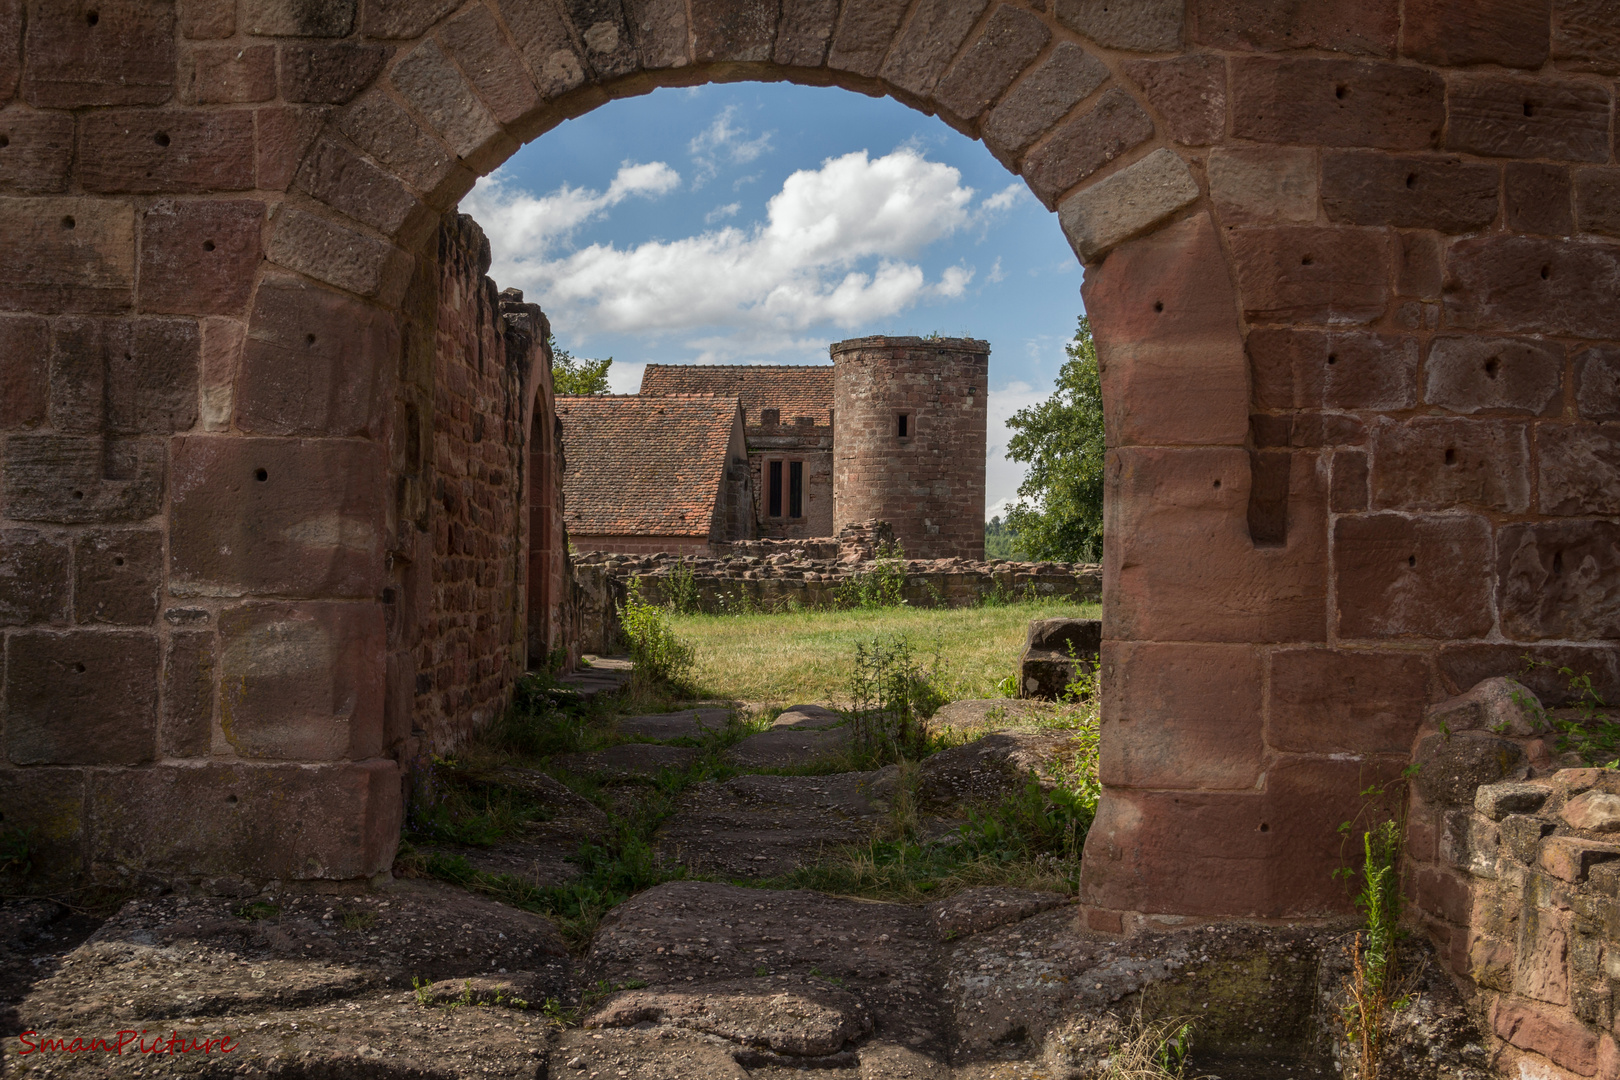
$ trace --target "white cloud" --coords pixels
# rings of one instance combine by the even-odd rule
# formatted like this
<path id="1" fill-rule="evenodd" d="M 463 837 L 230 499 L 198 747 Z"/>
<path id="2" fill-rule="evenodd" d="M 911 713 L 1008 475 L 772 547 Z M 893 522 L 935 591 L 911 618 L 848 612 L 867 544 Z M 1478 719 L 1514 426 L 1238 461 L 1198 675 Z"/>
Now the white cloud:
<path id="1" fill-rule="evenodd" d="M 730 352 L 720 339 L 792 348 L 810 326 L 828 323 L 845 329 L 887 318 L 924 299 L 960 297 L 973 272 L 962 266 L 948 268 L 932 283 L 912 260 L 929 245 L 971 224 L 974 190 L 961 184 L 959 171 L 907 148 L 873 159 L 864 151 L 826 160 L 819 169 L 794 172 L 767 204 L 767 221 L 745 228 L 730 226 L 671 241 L 655 240 L 624 248 L 605 242 L 552 254 L 570 229 L 633 194 L 660 194 L 673 188 L 679 179 L 666 165 L 627 166 L 605 194 L 566 188 L 544 198 L 508 190 L 499 183 L 482 183 L 465 204 L 491 237 L 496 281 L 521 288 L 544 306 L 560 330 L 582 338 L 585 331 L 648 334 L 707 330 L 705 352 L 717 356 Z"/>
<path id="2" fill-rule="evenodd" d="M 986 520 L 999 513 L 1004 516 L 1007 508 L 1016 500 L 1018 487 L 1027 472 L 1026 465 L 1005 458 L 1005 447 L 1012 433 L 1006 426 L 1006 420 L 1016 412 L 1048 399 L 1051 389 L 1041 390 L 1024 381 L 1014 381 L 989 391 L 987 402 L 988 437 L 987 441 Z"/>
<path id="3" fill-rule="evenodd" d="M 1027 189 L 1022 183 L 1013 183 L 985 200 L 982 205 L 984 210 L 994 212 L 1003 211 L 1009 209 L 1019 201 L 1020 197 L 1028 194 Z"/>
<path id="4" fill-rule="evenodd" d="M 1006 276 L 1003 270 L 1001 257 L 997 256 L 987 277 L 988 282 L 994 284 L 1005 280 Z"/>
<path id="5" fill-rule="evenodd" d="M 747 165 L 769 151 L 772 132 L 766 132 L 752 139 L 745 138 L 748 129 L 735 126 L 732 122 L 737 106 L 731 105 L 722 110 L 711 124 L 689 142 L 688 149 L 697 167 L 693 187 L 699 187 L 718 174 L 721 157 L 733 164 Z"/>
<path id="6" fill-rule="evenodd" d="M 549 195 L 538 197 L 524 191 L 510 189 L 500 170 L 482 179 L 462 201 L 461 209 L 480 221 L 497 252 L 524 252 L 541 257 L 549 249 L 566 241 L 576 229 L 632 196 L 655 198 L 676 189 L 680 183 L 680 175 L 663 161 L 637 165 L 625 161 L 604 193 L 565 185 Z"/>
<path id="7" fill-rule="evenodd" d="M 715 208 L 705 215 L 705 224 L 710 224 L 723 219 L 736 216 L 741 208 L 740 202 L 733 202 Z"/>
<path id="8" fill-rule="evenodd" d="M 625 362 L 615 359 L 608 369 L 609 391 L 614 394 L 638 394 L 646 362 Z"/>

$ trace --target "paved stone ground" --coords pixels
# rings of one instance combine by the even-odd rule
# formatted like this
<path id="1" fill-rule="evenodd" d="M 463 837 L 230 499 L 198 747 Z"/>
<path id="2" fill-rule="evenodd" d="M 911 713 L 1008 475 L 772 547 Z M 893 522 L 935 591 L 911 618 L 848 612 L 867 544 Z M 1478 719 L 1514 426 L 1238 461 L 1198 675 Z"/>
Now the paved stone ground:
<path id="1" fill-rule="evenodd" d="M 1210 1060 L 1222 1077 L 1310 1080 L 1318 1064 L 1297 1049 L 1311 1041 L 1323 931 L 1193 930 L 1123 939 L 1084 930 L 1062 894 L 994 887 L 968 889 L 921 907 L 689 879 L 649 888 L 610 911 L 582 955 L 571 957 L 548 920 L 433 881 L 398 881 L 352 896 L 287 891 L 244 900 L 159 896 L 130 902 L 101 926 L 40 900 L 0 905 L 0 1014 L 7 1076 L 258 1076 L 390 1080 L 580 1077 L 580 1080 L 1055 1080 L 1094 1076 L 1131 1015 L 1199 1014 L 1209 1035 Z M 787 775 L 755 772 L 689 786 L 654 839 L 658 857 L 696 872 L 746 882 L 819 859 L 827 849 L 866 841 L 887 823 L 900 771 Z M 445 848 L 463 853 L 475 866 L 538 884 L 560 884 L 579 871 L 565 858 L 581 840 L 601 839 L 611 820 L 599 807 L 542 770 L 501 767 L 472 775 L 519 788 L 551 809 L 551 817 L 495 849 Z M 932 757 L 916 771 L 920 793 L 947 830 L 963 800 L 999 798 L 1062 754 L 1068 737 L 1029 729 L 1004 731 Z M 730 756 L 760 770 L 805 753 L 841 755 L 847 730 L 836 713 L 806 705 L 783 712 L 770 730 L 743 740 Z M 646 797 L 644 777 L 702 753 L 657 741 L 630 743 L 552 763 L 619 780 L 603 791 L 626 807 Z M 17 1055 L 19 1030 L 58 1038 L 115 1037 L 120 1029 L 215 1042 L 213 1053 Z M 696 710 L 620 721 L 619 734 L 646 740 L 684 740 L 725 723 L 726 711 Z M 1028 724 L 1029 716 L 991 706 L 959 709 L 965 724 Z M 1452 1054 L 1453 1080 L 1483 1080 L 1484 1073 Z M 1434 1023 L 1411 1037 L 1433 1041 Z"/>

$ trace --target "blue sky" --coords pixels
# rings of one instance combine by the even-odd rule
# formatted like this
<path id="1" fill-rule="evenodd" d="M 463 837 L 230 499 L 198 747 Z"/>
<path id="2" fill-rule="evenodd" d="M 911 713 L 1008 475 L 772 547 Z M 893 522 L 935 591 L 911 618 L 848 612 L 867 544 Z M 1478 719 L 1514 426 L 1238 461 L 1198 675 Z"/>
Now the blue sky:
<path id="1" fill-rule="evenodd" d="M 871 334 L 974 336 L 991 342 L 987 516 L 1015 496 L 1022 467 L 1003 458 L 1005 416 L 1048 395 L 1081 309 L 1079 267 L 1052 216 L 978 143 L 890 99 L 786 84 L 739 83 L 667 90 L 611 103 L 555 129 L 526 146 L 464 199 L 461 207 L 482 223 L 494 250 L 493 277 L 503 287 L 517 286 L 547 311 L 559 342 L 578 356 L 613 356 L 612 389 L 635 392 L 644 363 L 827 363 L 829 342 Z"/>

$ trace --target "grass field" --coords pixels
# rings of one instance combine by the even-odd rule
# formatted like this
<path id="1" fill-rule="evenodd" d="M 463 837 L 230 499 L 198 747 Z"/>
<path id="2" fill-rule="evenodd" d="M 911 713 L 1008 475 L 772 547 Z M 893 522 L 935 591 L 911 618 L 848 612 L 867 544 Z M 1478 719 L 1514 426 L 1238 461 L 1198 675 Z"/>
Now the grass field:
<path id="1" fill-rule="evenodd" d="M 1100 618 L 1100 606 L 1055 601 L 955 609 L 904 607 L 748 615 L 689 615 L 670 618 L 676 633 L 694 645 L 697 653 L 696 684 L 703 697 L 785 705 L 800 702 L 845 702 L 856 643 L 878 635 L 907 634 L 921 657 L 930 656 L 936 647 L 944 661 L 943 688 L 952 699 L 999 697 L 996 684 L 1015 672 L 1030 619 L 1057 617 Z"/>

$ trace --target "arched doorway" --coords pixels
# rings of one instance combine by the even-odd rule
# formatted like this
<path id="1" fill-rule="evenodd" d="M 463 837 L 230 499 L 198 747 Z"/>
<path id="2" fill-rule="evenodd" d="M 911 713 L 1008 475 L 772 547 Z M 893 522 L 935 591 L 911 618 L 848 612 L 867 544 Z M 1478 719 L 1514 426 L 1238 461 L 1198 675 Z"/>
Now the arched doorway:
<path id="1" fill-rule="evenodd" d="M 0 265 L 0 297 L 15 312 L 3 331 L 65 372 L 58 385 L 110 387 L 81 401 L 24 370 L 5 450 L 7 518 L 67 531 L 8 540 L 44 582 L 73 582 L 89 526 L 150 534 L 140 558 L 162 603 L 105 626 L 73 614 L 66 589 L 20 599 L 7 647 L 6 802 L 49 804 L 69 863 L 150 867 L 160 873 L 357 877 L 386 867 L 399 817 L 398 766 L 383 747 L 408 744 L 415 676 L 397 634 L 409 621 L 398 541 L 412 445 L 404 310 L 422 246 L 476 177 L 561 120 L 627 94 L 710 79 L 789 79 L 893 96 L 984 140 L 1057 215 L 1087 271 L 1086 299 L 1103 359 L 1110 434 L 1103 809 L 1088 846 L 1085 894 L 1102 926 L 1124 914 L 1306 916 L 1339 907 L 1332 836 L 1369 777 L 1404 763 L 1425 703 L 1533 652 L 1574 651 L 1613 672 L 1613 604 L 1562 578 L 1566 550 L 1613 575 L 1613 442 L 1598 386 L 1619 329 L 1608 297 L 1585 290 L 1620 267 L 1616 246 L 1579 232 L 1569 163 L 1608 161 L 1613 87 L 1576 67 L 1538 85 L 1568 107 L 1520 118 L 1521 76 L 1449 72 L 1457 57 L 1401 34 L 1393 3 L 1258 19 L 1231 5 L 829 0 L 671 5 L 652 0 L 334 3 L 319 18 L 272 0 L 248 15 L 133 13 L 144 53 L 184 54 L 196 77 L 184 88 L 133 54 L 26 53 L 21 86 L 37 144 L 77 108 L 79 160 L 40 153 L 24 189 L 79 193 L 7 198 L 0 225 L 23 253 Z M 1468 358 L 1491 334 L 1533 336 L 1562 395 L 1491 397 Z M 269 840 L 283 814 L 337 823 L 288 847 Z M 280 49 L 277 83 L 256 79 L 244 43 Z M 77 674 L 122 688 L 89 717 Z M 280 668 L 263 664 L 265 640 L 300 642 Z M 120 363 L 162 355 L 133 381 Z M 115 315 L 74 338 L 73 319 Z"/>

